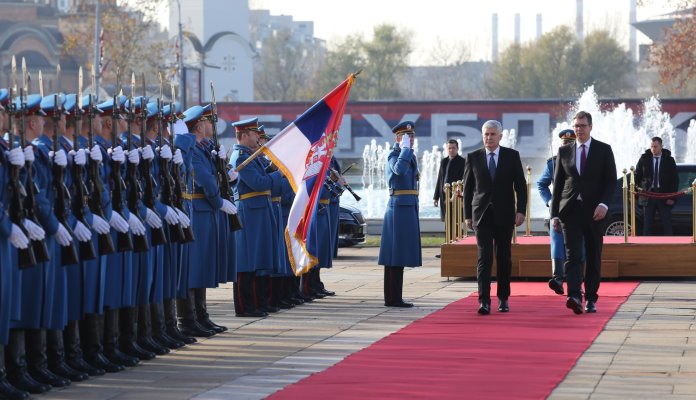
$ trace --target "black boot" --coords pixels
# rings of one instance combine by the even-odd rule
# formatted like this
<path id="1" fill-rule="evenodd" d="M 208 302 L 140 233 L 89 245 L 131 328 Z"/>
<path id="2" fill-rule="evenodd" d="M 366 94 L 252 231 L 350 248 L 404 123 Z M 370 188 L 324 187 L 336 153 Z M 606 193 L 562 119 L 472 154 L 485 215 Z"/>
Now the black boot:
<path id="1" fill-rule="evenodd" d="M 166 333 L 174 339 L 187 344 L 192 344 L 198 341 L 194 337 L 185 335 L 179 330 L 178 326 L 177 313 L 176 309 L 177 300 L 173 299 L 168 299 L 164 301 L 165 325 Z"/>
<path id="2" fill-rule="evenodd" d="M 238 317 L 247 317 L 260 318 L 269 315 L 264 311 L 258 310 L 255 305 L 254 286 L 254 272 L 237 272 L 237 281 L 233 283 L 233 294 L 235 310 L 235 315 Z"/>
<path id="3" fill-rule="evenodd" d="M 136 357 L 142 360 L 150 360 L 156 357 L 153 352 L 144 349 L 137 344 L 138 321 L 138 307 L 128 307 L 120 309 L 120 322 L 119 326 L 120 330 L 120 350 L 127 355 L 132 357 Z"/>
<path id="4" fill-rule="evenodd" d="M 302 298 L 305 302 L 309 302 L 313 301 L 317 298 L 312 294 L 310 282 L 311 275 L 311 270 L 299 277 L 300 281 L 300 290 Z"/>
<path id="5" fill-rule="evenodd" d="M 84 360 L 81 345 L 79 325 L 79 321 L 69 321 L 63 332 L 66 364 L 75 370 L 86 373 L 90 376 L 101 376 L 107 372 L 100 368 L 95 367 L 91 365 Z"/>
<path id="6" fill-rule="evenodd" d="M 264 311 L 268 313 L 274 313 L 279 311 L 280 309 L 269 304 L 269 300 L 270 296 L 269 291 L 270 276 L 259 276 L 257 275 L 254 280 L 255 307 L 259 310 Z"/>
<path id="7" fill-rule="evenodd" d="M 107 372 L 113 373 L 122 371 L 126 368 L 122 365 L 114 363 L 104 356 L 103 340 L 104 330 L 104 318 L 103 314 L 87 314 L 81 324 L 81 340 L 83 345 L 84 357 L 88 363 L 98 368 L 103 369 Z"/>
<path id="8" fill-rule="evenodd" d="M 83 372 L 75 370 L 66 364 L 64 341 L 63 335 L 63 331 L 57 330 L 46 330 L 47 347 L 48 369 L 56 375 L 74 382 L 80 382 L 88 379 L 89 375 Z"/>
<path id="9" fill-rule="evenodd" d="M 385 306 L 390 307 L 408 308 L 413 307 L 412 303 L 404 302 L 402 298 L 403 278 L 403 267 L 394 267 L 384 266 L 384 292 Z"/>
<path id="10" fill-rule="evenodd" d="M 27 363 L 25 350 L 26 346 L 25 334 L 25 330 L 19 329 L 12 329 L 10 332 L 9 342 L 6 347 L 5 362 L 7 373 L 7 377 L 12 386 L 20 390 L 35 394 L 40 394 L 51 390 L 51 385 L 39 383 L 32 377 L 28 373 Z"/>
<path id="11" fill-rule="evenodd" d="M 320 292 L 326 296 L 335 296 L 335 292 L 327 290 L 324 284 L 321 280 L 320 273 L 321 275 L 321 268 L 316 268 L 316 284 L 319 291 Z"/>
<path id="12" fill-rule="evenodd" d="M 287 301 L 297 306 L 298 305 L 304 304 L 304 300 L 302 298 L 299 288 L 299 283 L 298 278 L 294 276 L 285 277 L 285 287 L 287 291 Z"/>
<path id="13" fill-rule="evenodd" d="M 139 364 L 140 359 L 136 357 L 132 357 L 121 352 L 119 348 L 119 309 L 106 309 L 104 315 L 104 323 L 103 352 L 104 356 L 110 361 L 115 364 L 122 365 L 128 367 L 133 367 Z"/>
<path id="14" fill-rule="evenodd" d="M 7 376 L 5 368 L 5 364 L 4 345 L 0 345 L 0 399 L 29 399 L 29 393 L 25 391 L 16 388 L 7 380 Z"/>
<path id="15" fill-rule="evenodd" d="M 290 309 L 294 307 L 294 303 L 292 303 L 288 300 L 289 298 L 285 277 L 270 277 L 270 301 L 271 305 L 275 306 L 281 309 Z"/>
<path id="16" fill-rule="evenodd" d="M 150 311 L 152 318 L 152 334 L 155 341 L 161 345 L 170 349 L 177 349 L 185 346 L 185 343 L 174 339 L 166 333 L 165 318 L 164 307 L 162 303 L 150 304 Z"/>
<path id="17" fill-rule="evenodd" d="M 157 355 L 163 355 L 167 354 L 171 351 L 155 341 L 152 336 L 152 321 L 149 304 L 147 304 L 138 306 L 138 340 L 137 342 L 139 346 L 146 350 L 154 353 Z"/>
<path id="18" fill-rule="evenodd" d="M 214 322 L 210 320 L 210 317 L 207 311 L 207 307 L 206 288 L 195 288 L 194 291 L 194 301 L 196 316 L 196 321 L 202 326 L 207 329 L 212 330 L 216 333 L 226 332 L 229 329 L 227 327 L 215 324 Z"/>
<path id="19" fill-rule="evenodd" d="M 308 272 L 309 278 L 309 290 L 312 296 L 321 299 L 327 296 L 323 293 L 323 287 L 322 289 L 319 274 L 319 266 L 317 266 Z"/>
<path id="20" fill-rule="evenodd" d="M 202 326 L 197 322 L 196 315 L 194 295 L 194 289 L 188 289 L 188 299 L 177 299 L 177 311 L 179 323 L 179 328 L 184 335 L 199 337 L 210 337 L 216 334 L 216 332 Z"/>
<path id="21" fill-rule="evenodd" d="M 56 387 L 62 387 L 69 386 L 71 382 L 68 380 L 58 376 L 48 370 L 46 335 L 45 329 L 30 329 L 25 331 L 26 339 L 26 348 L 28 371 L 31 376 L 38 382 Z"/>

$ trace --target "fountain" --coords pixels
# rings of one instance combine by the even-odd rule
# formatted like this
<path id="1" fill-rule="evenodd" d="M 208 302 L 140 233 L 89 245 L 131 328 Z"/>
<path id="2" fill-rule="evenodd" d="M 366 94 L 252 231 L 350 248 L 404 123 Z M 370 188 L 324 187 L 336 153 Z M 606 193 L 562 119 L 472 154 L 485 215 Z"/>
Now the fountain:
<path id="1" fill-rule="evenodd" d="M 670 115 L 662 111 L 659 98 L 653 96 L 643 102 L 639 119 L 632 110 L 622 103 L 611 111 L 602 111 L 594 87 L 590 85 L 579 98 L 569 112 L 565 121 L 558 123 L 551 133 L 548 155 L 554 154 L 560 145 L 558 132 L 571 127 L 573 115 L 579 110 L 590 112 L 593 117 L 593 125 L 592 136 L 611 145 L 615 156 L 618 177 L 623 169 L 635 165 L 639 157 L 649 146 L 650 138 L 657 136 L 662 138 L 664 146 L 686 163 L 696 163 L 696 121 L 692 120 L 688 129 L 685 146 L 677 146 L 675 129 L 670 122 Z M 372 140 L 371 144 L 365 147 L 363 158 L 362 188 L 356 190 L 363 199 L 360 203 L 354 202 L 350 196 L 343 196 L 342 200 L 359 208 L 367 218 L 382 218 L 389 198 L 385 174 L 385 168 L 392 145 L 387 142 L 382 146 L 377 144 L 376 140 Z M 419 159 L 420 177 L 420 206 L 419 213 L 422 218 L 439 218 L 439 209 L 433 206 L 432 196 L 437 178 L 440 160 L 445 156 L 438 146 L 433 146 L 431 151 L 426 150 Z M 548 210 L 541 200 L 536 187 L 536 181 L 543 171 L 538 167 L 532 170 L 532 194 L 531 215 L 533 219 L 542 219 L 548 215 Z M 515 148 L 518 138 L 515 129 L 503 131 L 502 146 Z M 531 155 L 521 154 L 524 166 Z M 414 151 L 418 157 L 418 139 L 414 144 Z M 538 159 L 540 155 L 533 155 Z"/>

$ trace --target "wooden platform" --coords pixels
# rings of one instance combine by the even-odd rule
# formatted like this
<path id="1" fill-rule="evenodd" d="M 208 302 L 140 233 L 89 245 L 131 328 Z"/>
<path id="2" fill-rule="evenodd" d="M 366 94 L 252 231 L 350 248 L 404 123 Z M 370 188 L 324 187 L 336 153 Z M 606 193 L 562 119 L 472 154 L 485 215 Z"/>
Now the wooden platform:
<path id="1" fill-rule="evenodd" d="M 607 278 L 638 277 L 643 278 L 696 277 L 696 244 L 692 243 L 692 237 L 641 237 L 629 238 L 629 243 L 624 243 L 624 237 L 604 237 L 602 264 L 602 276 Z M 552 274 L 549 236 L 518 237 L 517 243 L 512 245 L 512 277 L 547 278 Z M 469 237 L 457 243 L 441 245 L 441 277 L 476 278 L 477 248 L 474 237 Z M 495 262 L 493 272 L 495 275 Z"/>

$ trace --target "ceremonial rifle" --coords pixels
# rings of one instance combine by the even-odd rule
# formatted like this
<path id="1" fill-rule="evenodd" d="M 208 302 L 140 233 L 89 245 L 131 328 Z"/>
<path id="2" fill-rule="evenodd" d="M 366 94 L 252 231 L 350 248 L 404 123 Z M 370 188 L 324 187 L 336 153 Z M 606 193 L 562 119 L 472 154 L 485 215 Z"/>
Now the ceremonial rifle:
<path id="1" fill-rule="evenodd" d="M 141 178 L 144 182 L 144 188 L 142 198 L 143 204 L 151 210 L 156 213 L 155 202 L 155 186 L 154 179 L 152 175 L 152 159 L 141 159 L 140 164 L 140 174 Z M 143 94 L 141 98 L 140 107 L 141 135 L 140 141 L 141 147 L 141 152 L 147 145 L 146 141 L 147 127 L 147 115 L 146 94 L 146 90 L 144 74 L 142 74 Z M 165 244 L 168 242 L 164 231 L 165 223 L 163 222 L 162 226 L 158 228 L 151 227 L 151 238 L 153 246 Z"/>
<path id="2" fill-rule="evenodd" d="M 174 180 L 174 188 L 172 194 L 172 201 L 175 207 L 185 213 L 183 205 L 183 186 L 181 180 L 181 172 L 178 164 L 172 162 L 171 167 L 171 174 Z M 177 119 L 175 98 L 176 100 L 174 85 L 172 81 L 171 86 L 171 96 L 169 122 L 170 129 L 169 130 L 171 139 L 170 141 L 173 155 L 176 151 L 176 140 L 174 130 L 174 126 Z M 189 227 L 183 228 L 184 238 L 183 243 L 193 242 L 195 238 L 191 225 L 189 223 Z"/>
<path id="3" fill-rule="evenodd" d="M 218 120 L 216 102 L 213 84 L 211 80 L 212 113 L 211 124 L 212 122 L 213 132 L 212 139 L 217 155 L 214 159 L 215 169 L 221 197 L 226 200 L 233 201 L 233 194 L 229 183 L 226 162 L 222 157 L 224 156 L 220 154 L 220 147 L 217 135 L 217 122 Z M 234 231 L 242 229 L 243 227 L 237 214 L 228 214 L 230 231 Z"/>

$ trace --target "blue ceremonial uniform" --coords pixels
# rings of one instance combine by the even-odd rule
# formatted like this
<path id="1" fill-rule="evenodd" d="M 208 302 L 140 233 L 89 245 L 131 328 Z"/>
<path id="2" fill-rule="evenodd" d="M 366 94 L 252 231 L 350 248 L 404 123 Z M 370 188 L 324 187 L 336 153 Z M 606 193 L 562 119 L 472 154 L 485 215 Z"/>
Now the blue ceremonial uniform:
<path id="1" fill-rule="evenodd" d="M 238 205 L 238 213 L 244 229 L 235 232 L 237 244 L 236 252 L 237 272 L 255 272 L 259 275 L 268 275 L 272 273 L 278 259 L 277 254 L 278 250 L 277 235 L 272 234 L 273 228 L 276 224 L 276 217 L 272 207 L 270 196 L 273 191 L 279 189 L 281 182 L 281 173 L 277 171 L 269 174 L 265 170 L 265 166 L 260 159 L 256 158 L 239 171 L 239 176 L 233 188 L 235 200 Z M 250 156 L 251 150 L 245 146 L 235 144 L 230 164 L 234 169 Z"/>
<path id="2" fill-rule="evenodd" d="M 285 238 L 285 230 L 287 225 L 289 214 L 295 195 L 287 177 L 282 177 L 279 190 L 272 192 L 272 202 L 275 207 L 277 214 L 278 226 L 277 224 L 279 247 L 277 276 L 286 277 L 294 276 L 287 249 L 287 244 Z"/>
<path id="3" fill-rule="evenodd" d="M 21 284 L 19 272 L 17 268 L 17 249 L 12 246 L 9 241 L 9 237 L 11 233 L 12 223 L 7 213 L 9 209 L 11 199 L 9 190 L 6 190 L 10 181 L 10 167 L 9 162 L 5 157 L 5 151 L 10 150 L 8 145 L 0 136 L 0 188 L 3 188 L 0 192 L 0 346 L 7 344 L 9 330 L 10 320 L 19 318 L 20 305 L 19 290 Z"/>
<path id="4" fill-rule="evenodd" d="M 310 226 L 310 230 L 309 234 L 317 238 L 317 245 L 316 254 L 318 261 L 316 268 L 332 268 L 333 251 L 332 242 L 333 242 L 332 233 L 332 226 L 330 214 L 330 202 L 333 195 L 325 183 L 319 193 L 319 203 L 317 206 L 317 210 Z M 329 175 L 327 170 L 327 177 Z"/>
<path id="5" fill-rule="evenodd" d="M 337 255 L 338 241 L 339 213 L 340 209 L 340 195 L 336 196 L 332 196 L 330 200 L 329 211 L 329 217 L 331 224 L 331 231 L 333 254 L 334 259 Z M 338 161 L 335 156 L 332 156 L 330 164 L 330 168 L 331 168 L 340 173 L 341 169 Z M 341 183 L 336 182 L 337 186 Z"/>
<path id="6" fill-rule="evenodd" d="M 180 172 L 186 185 L 184 189 L 187 193 L 191 193 L 193 183 L 191 178 L 192 172 L 192 167 L 193 149 L 195 146 L 195 135 L 188 133 L 181 133 L 174 136 L 175 146 L 181 151 L 184 162 L 180 167 Z M 184 299 L 188 297 L 189 281 L 189 275 L 190 267 L 195 258 L 191 253 L 192 243 L 180 244 L 179 255 L 179 266 L 178 275 L 176 279 L 176 298 Z M 193 226 L 192 204 L 192 200 L 184 195 L 183 206 L 183 212 L 187 214 Z M 200 240 L 196 235 L 196 241 Z"/>
<path id="7" fill-rule="evenodd" d="M 389 154 L 386 175 L 391 195 L 385 212 L 378 264 L 386 266 L 407 266 L 414 267 L 422 265 L 420 233 L 418 214 L 418 194 L 400 194 L 399 191 L 417 191 L 418 168 L 417 160 L 411 148 L 401 149 L 397 143 Z"/>

